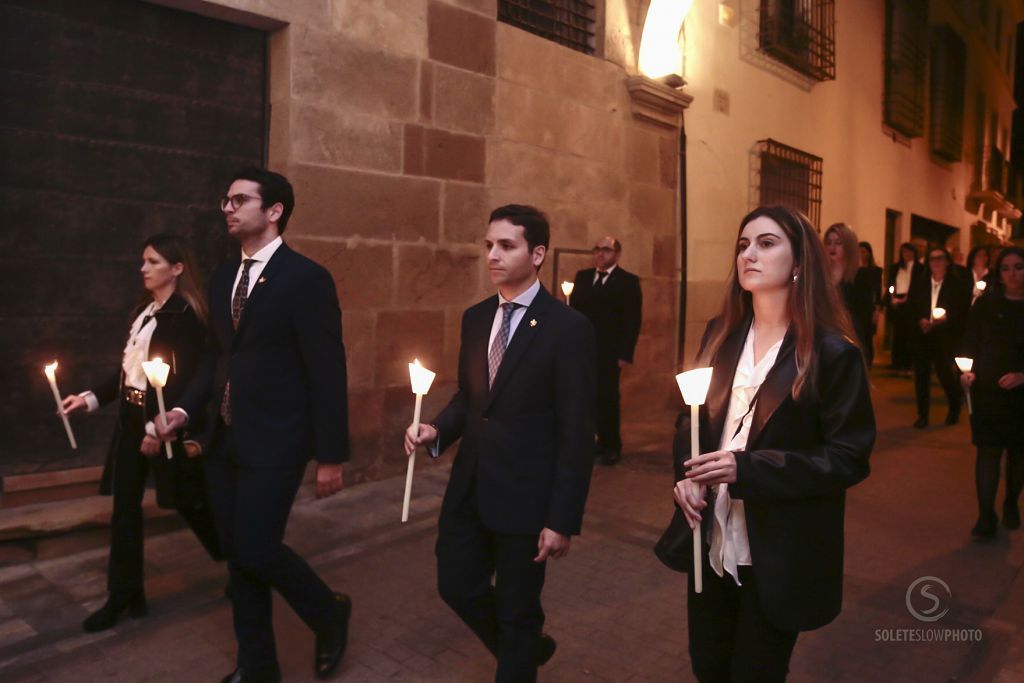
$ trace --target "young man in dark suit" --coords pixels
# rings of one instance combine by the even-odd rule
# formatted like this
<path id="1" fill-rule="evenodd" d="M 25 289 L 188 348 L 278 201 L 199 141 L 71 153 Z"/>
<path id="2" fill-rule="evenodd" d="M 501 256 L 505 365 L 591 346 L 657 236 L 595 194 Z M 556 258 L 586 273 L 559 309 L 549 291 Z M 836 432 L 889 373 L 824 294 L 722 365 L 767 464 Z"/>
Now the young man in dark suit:
<path id="1" fill-rule="evenodd" d="M 229 234 L 241 244 L 241 259 L 220 265 L 212 278 L 209 295 L 211 344 L 200 371 L 169 417 L 162 438 L 173 438 L 174 431 L 210 406 L 217 415 L 206 470 L 211 505 L 228 562 L 238 656 L 236 670 L 222 680 L 226 683 L 280 681 L 271 614 L 271 588 L 276 589 L 315 634 L 314 672 L 323 679 L 334 671 L 345 649 L 351 600 L 329 589 L 304 560 L 282 542 L 289 514 L 309 458 L 316 459 L 316 496 L 336 494 L 343 486 L 342 463 L 349 458 L 346 365 L 341 330 L 341 316 L 333 278 L 324 268 L 292 250 L 281 240 L 294 206 L 293 188 L 284 176 L 253 167 L 237 173 L 221 203 Z"/>
<path id="2" fill-rule="evenodd" d="M 621 254 L 621 244 L 611 236 L 599 239 L 593 250 L 595 267 L 577 271 L 570 304 L 589 318 L 594 326 L 597 340 L 597 383 L 598 388 L 597 437 L 597 454 L 602 464 L 613 465 L 621 460 L 620 411 L 619 383 L 622 368 L 633 362 L 634 351 L 641 327 L 642 313 L 642 295 L 639 278 L 617 265 Z"/>
<path id="3" fill-rule="evenodd" d="M 496 681 L 535 681 L 538 667 L 553 656 L 556 641 L 541 632 L 545 616 L 540 601 L 547 558 L 563 558 L 569 551 L 571 536 L 579 533 L 592 469 L 595 341 L 592 327 L 585 317 L 554 299 L 540 284 L 537 276 L 549 242 L 549 226 L 544 214 L 531 206 L 507 205 L 492 212 L 484 241 L 489 275 L 499 292 L 465 311 L 462 321 L 457 393 L 431 424 L 406 432 L 405 449 L 411 454 L 419 444 L 427 445 L 434 457 L 461 438 L 442 506 L 436 550 L 440 595 L 497 658 Z"/>

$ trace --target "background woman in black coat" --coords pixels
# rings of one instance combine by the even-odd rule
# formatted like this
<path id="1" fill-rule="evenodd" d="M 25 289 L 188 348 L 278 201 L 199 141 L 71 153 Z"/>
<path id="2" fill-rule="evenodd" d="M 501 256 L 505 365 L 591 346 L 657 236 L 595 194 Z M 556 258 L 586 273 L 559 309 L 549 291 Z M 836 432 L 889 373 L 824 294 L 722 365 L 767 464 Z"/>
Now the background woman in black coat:
<path id="1" fill-rule="evenodd" d="M 870 367 L 873 363 L 874 351 L 874 338 L 877 332 L 877 327 L 883 299 L 882 294 L 882 287 L 883 273 L 882 268 L 876 264 L 871 244 L 866 241 L 859 242 L 860 265 L 855 281 L 871 293 L 872 310 L 870 328 L 869 328 L 871 342 L 865 350 L 866 358 Z"/>
<path id="2" fill-rule="evenodd" d="M 911 338 L 913 325 L 917 322 L 912 320 L 907 304 L 909 293 L 913 288 L 913 282 L 926 277 L 925 270 L 919 261 L 916 247 L 908 241 L 900 246 L 900 259 L 888 267 L 885 299 L 888 309 L 887 317 L 892 323 L 892 368 L 897 374 L 906 376 L 911 371 L 912 365 Z"/>
<path id="3" fill-rule="evenodd" d="M 181 237 L 165 234 L 149 238 L 144 245 L 141 271 L 146 292 L 135 312 L 119 370 L 97 389 L 64 398 L 64 409 L 69 412 L 83 409 L 94 410 L 107 403 L 118 402 L 119 416 L 102 476 L 101 493 L 113 496 L 107 603 L 83 622 L 84 631 L 93 632 L 111 628 L 126 608 L 134 618 L 147 614 L 143 582 L 143 523 L 142 500 L 148 473 L 153 470 L 159 507 L 177 509 L 213 558 L 222 559 L 211 513 L 207 502 L 202 467 L 197 457 L 198 443 L 180 440 L 173 443 L 173 458 L 168 460 L 152 424 L 158 412 L 155 390 L 148 384 L 140 363 L 158 356 L 171 366 L 164 393 L 166 405 L 173 405 L 196 369 L 205 339 L 205 308 L 196 279 L 191 252 Z"/>
<path id="4" fill-rule="evenodd" d="M 842 593 L 845 490 L 869 475 L 868 460 L 876 435 L 864 360 L 829 275 L 824 249 L 809 221 L 800 214 L 784 207 L 761 207 L 744 218 L 737 242 L 737 255 L 720 316 L 707 325 L 697 364 L 714 366 L 708 398 L 699 412 L 701 456 L 689 452 L 690 413 L 682 414 L 673 446 L 675 464 L 686 472 L 674 488 L 675 500 L 691 527 L 702 534 L 703 592 L 697 595 L 691 579 L 688 602 L 690 656 L 699 681 L 784 681 L 798 632 L 821 627 L 839 615 Z"/>
<path id="5" fill-rule="evenodd" d="M 1006 495 L 1003 507 L 1003 524 L 1008 530 L 1020 527 L 1019 499 L 1024 483 L 1024 249 L 1011 247 L 1003 250 L 995 262 L 993 283 L 972 307 L 960 355 L 974 359 L 972 372 L 961 375 L 961 382 L 973 400 L 972 441 L 977 448 L 976 477 L 979 517 L 971 535 L 981 538 L 992 538 L 997 532 L 997 518 L 994 505 L 999 479 L 999 468 L 1002 452 L 1006 450 Z"/>
<path id="6" fill-rule="evenodd" d="M 835 223 L 828 228 L 823 236 L 832 282 L 838 289 L 852 324 L 856 337 L 869 364 L 873 358 L 873 323 L 875 307 L 874 300 L 875 293 L 866 275 L 861 275 L 860 262 L 860 250 L 857 235 L 850 226 L 844 223 Z"/>

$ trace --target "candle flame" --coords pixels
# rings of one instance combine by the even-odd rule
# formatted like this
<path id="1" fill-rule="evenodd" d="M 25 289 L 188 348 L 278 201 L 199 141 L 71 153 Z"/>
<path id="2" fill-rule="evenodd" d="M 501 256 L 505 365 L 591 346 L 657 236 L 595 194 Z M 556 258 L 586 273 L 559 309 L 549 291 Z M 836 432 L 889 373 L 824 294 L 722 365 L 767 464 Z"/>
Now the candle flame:
<path id="1" fill-rule="evenodd" d="M 414 362 L 408 364 L 411 384 L 413 393 L 421 395 L 427 394 L 436 374 L 428 369 L 424 368 L 416 358 Z"/>
<path id="2" fill-rule="evenodd" d="M 44 372 L 48 378 L 53 379 L 55 375 L 55 372 L 58 366 L 58 362 L 56 360 L 51 363 L 45 366 L 44 367 Z"/>
<path id="3" fill-rule="evenodd" d="M 973 367 L 973 359 L 968 357 L 956 357 L 954 360 L 961 372 L 966 373 L 971 372 Z"/>
<path id="4" fill-rule="evenodd" d="M 980 291 L 985 291 L 987 287 L 987 283 L 983 280 L 979 280 L 976 284 L 976 288 Z"/>
<path id="5" fill-rule="evenodd" d="M 946 310 L 941 307 L 937 307 L 932 310 L 933 319 L 943 319 L 946 315 Z"/>
<path id="6" fill-rule="evenodd" d="M 561 288 L 563 292 L 566 297 L 570 296 L 574 289 L 574 282 L 564 281 L 561 284 Z"/>
<path id="7" fill-rule="evenodd" d="M 676 381 L 687 405 L 701 405 L 705 402 L 713 371 L 711 367 L 692 369 L 676 375 Z"/>
<path id="8" fill-rule="evenodd" d="M 894 286 L 890 286 L 888 289 L 888 290 L 890 294 L 894 294 L 895 291 Z"/>

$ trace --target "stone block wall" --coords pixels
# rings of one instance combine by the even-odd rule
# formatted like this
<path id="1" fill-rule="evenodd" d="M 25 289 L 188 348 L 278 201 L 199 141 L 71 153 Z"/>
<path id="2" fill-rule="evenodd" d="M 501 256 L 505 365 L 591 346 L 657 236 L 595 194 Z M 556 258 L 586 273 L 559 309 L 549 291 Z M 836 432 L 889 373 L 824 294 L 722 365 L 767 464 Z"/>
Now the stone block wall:
<path id="1" fill-rule="evenodd" d="M 584 55 L 496 21 L 496 0 L 342 0 L 295 3 L 282 0 L 221 0 L 220 6 L 264 16 L 285 24 L 270 35 L 270 166 L 287 174 L 295 185 L 298 204 L 287 235 L 294 247 L 325 265 L 334 275 L 341 300 L 349 365 L 355 478 L 380 476 L 402 467 L 401 431 L 411 418 L 412 401 L 405 364 L 415 356 L 440 374 L 423 410 L 427 418 L 444 405 L 453 390 L 462 310 L 494 292 L 487 278 L 481 241 L 490 209 L 507 202 L 533 203 L 550 213 L 553 248 L 589 248 L 600 235 L 613 234 L 624 244 L 623 267 L 643 277 L 645 321 L 635 363 L 624 375 L 626 413 L 664 406 L 673 397 L 678 303 L 678 142 L 674 132 L 634 120 L 625 83 L 636 57 L 627 55 L 647 4 L 642 0 L 619 1 L 605 19 L 609 58 Z M 551 288 L 553 259 L 541 271 L 542 283 Z"/>

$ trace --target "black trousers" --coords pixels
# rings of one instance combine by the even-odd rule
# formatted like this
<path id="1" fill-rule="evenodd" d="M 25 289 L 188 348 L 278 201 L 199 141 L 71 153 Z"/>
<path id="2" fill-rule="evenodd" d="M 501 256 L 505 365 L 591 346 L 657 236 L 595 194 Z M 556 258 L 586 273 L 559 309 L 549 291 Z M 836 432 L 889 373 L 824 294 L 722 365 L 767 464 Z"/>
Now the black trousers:
<path id="1" fill-rule="evenodd" d="M 122 406 L 119 443 L 115 454 L 114 471 L 112 481 L 113 511 L 111 519 L 111 543 L 108 567 L 108 593 L 114 602 L 125 602 L 144 589 L 143 563 L 143 540 L 144 536 L 142 502 L 151 461 L 138 451 L 145 434 L 145 420 L 142 408 L 131 404 Z M 208 505 L 199 503 L 176 508 L 212 558 L 220 560 L 222 556 L 212 512 Z M 162 449 L 156 457 L 165 457 Z"/>
<path id="2" fill-rule="evenodd" d="M 912 355 L 910 343 L 912 333 L 911 326 L 913 322 L 905 303 L 900 305 L 889 307 L 892 323 L 892 351 L 891 355 L 892 367 L 897 370 L 910 370 L 912 366 Z"/>
<path id="3" fill-rule="evenodd" d="M 227 556 L 232 592 L 233 619 L 238 648 L 238 666 L 257 670 L 277 663 L 272 617 L 272 588 L 278 592 L 308 627 L 316 631 L 329 628 L 335 615 L 333 593 L 306 562 L 283 542 L 289 514 L 305 470 L 304 466 L 288 468 L 250 468 L 240 464 L 231 429 L 221 424 L 214 439 L 211 455 L 206 462 L 206 473 L 211 503 L 220 533 L 221 544 Z"/>
<path id="4" fill-rule="evenodd" d="M 915 392 L 918 416 L 928 420 L 931 394 L 931 371 L 933 367 L 945 394 L 950 411 L 959 414 L 962 392 L 954 368 L 953 353 L 942 345 L 926 342 L 916 350 L 914 357 L 914 370 Z"/>
<path id="5" fill-rule="evenodd" d="M 598 357 L 597 370 L 597 453 L 620 453 L 622 446 L 620 431 L 620 392 L 619 387 L 621 370 L 618 364 L 618 359 L 613 355 L 603 356 Z"/>
<path id="6" fill-rule="evenodd" d="M 498 534 L 484 527 L 479 519 L 475 490 L 455 512 L 441 512 L 436 550 L 439 592 L 442 598 L 470 628 L 497 659 L 496 680 L 500 683 L 517 683 L 536 681 L 538 646 L 545 615 L 540 601 L 545 575 L 545 563 L 535 563 L 538 538 L 536 534 Z"/>
<path id="7" fill-rule="evenodd" d="M 741 683 L 755 681 L 766 683 L 786 681 L 791 655 L 799 633 L 781 630 L 769 622 L 761 607 L 757 584 L 751 567 L 739 566 L 741 586 L 737 586 L 732 576 L 726 572 L 721 579 L 712 569 L 704 554 L 703 593 L 695 594 L 692 573 L 689 579 L 688 609 L 689 631 L 689 648 L 693 672 L 700 683 Z"/>

